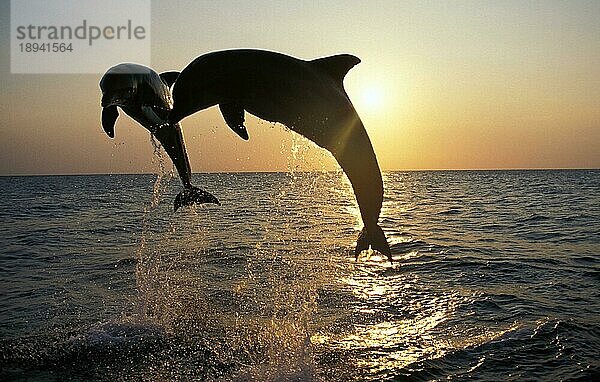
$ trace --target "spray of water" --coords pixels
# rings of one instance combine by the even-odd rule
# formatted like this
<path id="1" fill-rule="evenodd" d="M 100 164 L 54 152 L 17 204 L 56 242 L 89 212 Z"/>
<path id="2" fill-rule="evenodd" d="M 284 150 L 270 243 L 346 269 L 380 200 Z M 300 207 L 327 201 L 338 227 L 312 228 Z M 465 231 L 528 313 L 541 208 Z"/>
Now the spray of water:
<path id="1" fill-rule="evenodd" d="M 157 142 L 152 139 L 154 150 L 153 161 L 159 169 L 151 201 L 145 208 L 140 244 L 136 254 L 138 262 L 136 272 L 139 301 L 138 314 L 152 323 L 161 325 L 173 341 L 183 346 L 189 342 L 197 343 L 191 348 L 186 347 L 184 351 L 193 353 L 201 348 L 215 353 L 214 358 L 225 364 L 233 365 L 228 378 L 237 381 L 319 381 L 311 342 L 312 322 L 317 306 L 317 288 L 322 279 L 313 260 L 322 256 L 317 248 L 307 251 L 310 239 L 297 228 L 292 207 L 297 196 L 305 193 L 307 184 L 299 172 L 310 149 L 307 141 L 296 134 L 290 133 L 291 141 L 281 146 L 288 154 L 288 182 L 282 182 L 272 195 L 272 206 L 255 248 L 246 253 L 244 271 L 234 283 L 233 292 L 240 301 L 248 301 L 247 307 L 238 307 L 233 313 L 206 291 L 214 275 L 204 260 L 220 256 L 218 247 L 209 244 L 211 226 L 194 211 L 187 210 L 176 219 L 161 208 L 161 202 L 174 172 L 167 172 L 166 157 Z"/>
<path id="2" fill-rule="evenodd" d="M 311 341 L 311 322 L 317 307 L 317 282 L 319 278 L 314 269 L 307 267 L 307 258 L 298 258 L 312 255 L 296 247 L 303 244 L 293 241 L 286 241 L 292 238 L 303 238 L 303 232 L 297 232 L 289 210 L 290 201 L 305 184 L 301 184 L 298 172 L 302 167 L 305 156 L 310 148 L 305 139 L 291 132 L 291 148 L 282 142 L 282 150 L 292 154 L 287 156 L 288 182 L 283 183 L 274 197 L 272 211 L 267 218 L 263 238 L 259 241 L 247 262 L 246 271 L 253 299 L 257 305 L 265 306 L 269 309 L 251 325 L 254 330 L 239 337 L 259 347 L 260 351 L 252 350 L 248 352 L 255 355 L 251 363 L 234 376 L 233 380 L 262 381 L 315 381 L 319 379 L 316 369 Z M 235 328 L 240 333 L 246 331 L 249 323 L 243 320 L 240 324 L 246 326 Z"/>
<path id="3" fill-rule="evenodd" d="M 160 145 L 151 133 L 150 140 L 154 149 L 152 163 L 158 166 L 157 177 L 153 185 L 153 191 L 150 203 L 145 205 L 139 246 L 136 252 L 137 265 L 136 270 L 136 280 L 138 292 L 138 305 L 137 314 L 144 319 L 149 319 L 155 321 L 161 317 L 161 307 L 164 306 L 161 302 L 164 298 L 160 284 L 160 275 L 161 259 L 160 252 L 152 250 L 149 246 L 149 242 L 154 233 L 152 229 L 152 222 L 156 221 L 160 202 L 162 197 L 165 193 L 173 176 L 173 169 L 167 170 L 166 164 L 167 160 L 164 153 L 161 149 Z"/>

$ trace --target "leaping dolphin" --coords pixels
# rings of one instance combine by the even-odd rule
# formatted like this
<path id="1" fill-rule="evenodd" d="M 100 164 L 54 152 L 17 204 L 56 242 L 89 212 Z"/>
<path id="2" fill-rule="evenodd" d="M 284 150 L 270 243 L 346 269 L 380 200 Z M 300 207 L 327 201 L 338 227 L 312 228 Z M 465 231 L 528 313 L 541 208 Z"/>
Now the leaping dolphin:
<path id="1" fill-rule="evenodd" d="M 172 105 L 172 99 L 169 87 L 173 84 L 179 73 L 175 72 L 166 72 L 159 74 L 146 66 L 130 63 L 122 63 L 108 69 L 102 78 L 99 85 L 102 91 L 102 125 L 104 130 L 110 138 L 114 138 L 114 126 L 119 113 L 117 106 L 148 130 L 157 138 L 173 162 L 179 174 L 184 190 L 176 196 L 174 204 L 175 211 L 182 206 L 205 203 L 212 203 L 219 204 L 217 198 L 205 191 L 193 186 L 191 182 L 191 170 L 182 134 L 180 123 L 167 123 L 166 118 Z"/>
<path id="2" fill-rule="evenodd" d="M 249 139 L 244 123 L 244 110 L 267 121 L 281 123 L 331 152 L 350 180 L 358 202 L 364 226 L 358 238 L 355 253 L 357 260 L 360 253 L 370 247 L 386 255 L 392 261 L 391 252 L 385 236 L 378 223 L 383 197 L 383 184 L 380 169 L 369 137 L 343 86 L 343 79 L 347 72 L 361 61 L 356 56 L 345 54 L 305 61 L 279 53 L 257 50 L 244 49 L 213 52 L 198 57 L 181 72 L 173 87 L 173 107 L 168 116 L 169 123 L 175 123 L 196 112 L 218 104 L 226 124 L 243 139 Z"/>

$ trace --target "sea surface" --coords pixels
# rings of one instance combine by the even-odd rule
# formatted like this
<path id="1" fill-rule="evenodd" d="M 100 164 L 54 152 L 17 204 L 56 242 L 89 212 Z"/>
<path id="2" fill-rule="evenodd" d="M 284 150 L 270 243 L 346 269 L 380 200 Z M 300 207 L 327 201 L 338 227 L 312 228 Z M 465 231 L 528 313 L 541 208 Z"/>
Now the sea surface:
<path id="1" fill-rule="evenodd" d="M 351 252 L 362 224 L 349 182 L 341 172 L 241 173 L 194 174 L 193 183 L 217 196 L 223 205 L 207 205 L 173 212 L 173 199 L 180 188 L 178 179 L 168 175 L 33 176 L 0 177 L 0 381 L 418 381 L 441 380 L 498 381 L 583 381 L 600 380 L 600 170 L 559 171 L 444 171 L 383 173 L 386 193 L 380 222 L 391 244 L 394 262 L 367 252 L 356 262 Z"/>

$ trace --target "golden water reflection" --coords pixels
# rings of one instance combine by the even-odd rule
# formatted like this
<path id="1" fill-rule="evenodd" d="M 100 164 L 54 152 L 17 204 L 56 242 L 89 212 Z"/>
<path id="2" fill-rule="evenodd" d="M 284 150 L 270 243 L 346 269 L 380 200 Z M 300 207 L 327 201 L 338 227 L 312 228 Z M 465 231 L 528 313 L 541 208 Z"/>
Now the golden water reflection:
<path id="1" fill-rule="evenodd" d="M 407 309 L 404 319 L 385 320 L 381 322 L 368 323 L 355 325 L 354 332 L 338 340 L 336 345 L 344 350 L 359 349 L 369 351 L 371 356 L 357 359 L 357 364 L 361 367 L 366 367 L 373 372 L 402 368 L 423 358 L 436 358 L 441 356 L 448 350 L 448 342 L 440 338 L 433 333 L 434 329 L 452 315 L 459 300 L 457 295 L 448 294 L 440 298 L 432 296 L 427 302 L 419 299 L 412 301 L 405 299 L 404 292 L 411 289 L 413 283 L 418 282 L 415 278 L 406 277 L 401 281 L 396 277 L 383 280 L 369 277 L 360 279 L 356 278 L 350 278 L 344 281 L 352 288 L 353 294 L 358 298 L 364 300 L 367 306 L 374 307 L 373 300 L 380 307 L 387 308 L 390 301 L 403 301 L 407 304 L 412 306 Z M 362 313 L 368 313 L 365 309 L 357 308 Z M 372 315 L 378 313 L 371 309 Z M 404 286 L 398 290 L 399 284 Z"/>
<path id="2" fill-rule="evenodd" d="M 351 292 L 355 299 L 354 311 L 350 314 L 354 317 L 351 329 L 339 334 L 322 333 L 311 336 L 311 342 L 318 347 L 323 346 L 343 354 L 351 354 L 351 366 L 382 378 L 386 375 L 393 376 L 401 369 L 415 367 L 418 362 L 440 358 L 452 351 L 460 350 L 486 343 L 510 331 L 517 329 L 518 324 L 499 330 L 490 330 L 483 327 L 466 327 L 459 310 L 460 306 L 473 303 L 473 296 L 456 291 L 427 290 L 426 282 L 416 275 L 409 273 L 390 275 L 395 270 L 380 265 L 386 276 L 382 278 L 381 273 L 361 264 L 355 266 L 354 271 L 339 281 Z M 417 253 L 408 253 L 408 257 L 417 257 Z"/>

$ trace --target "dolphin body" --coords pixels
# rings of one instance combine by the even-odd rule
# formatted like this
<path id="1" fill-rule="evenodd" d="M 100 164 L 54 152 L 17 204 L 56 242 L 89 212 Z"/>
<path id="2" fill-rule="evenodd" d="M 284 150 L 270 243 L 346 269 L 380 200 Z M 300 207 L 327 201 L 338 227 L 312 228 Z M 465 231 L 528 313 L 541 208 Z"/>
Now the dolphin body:
<path id="1" fill-rule="evenodd" d="M 178 76 L 179 72 L 166 72 L 159 74 L 146 66 L 130 63 L 122 63 L 108 69 L 102 78 L 99 85 L 102 91 L 102 125 L 104 130 L 110 138 L 114 138 L 114 125 L 119 114 L 117 106 L 148 130 L 157 138 L 173 162 L 179 174 L 184 190 L 176 196 L 174 206 L 175 211 L 182 206 L 205 203 L 212 203 L 219 204 L 217 198 L 205 191 L 193 186 L 191 182 L 191 170 L 182 134 L 180 123 L 167 123 L 166 118 L 172 105 L 172 100 L 169 88 Z"/>
<path id="2" fill-rule="evenodd" d="M 366 131 L 343 86 L 343 79 L 347 72 L 361 60 L 347 53 L 308 61 L 269 51 L 244 49 L 213 52 L 198 57 L 181 72 L 173 87 L 173 107 L 168 116 L 169 123 L 175 123 L 196 112 L 218 104 L 227 125 L 243 139 L 249 139 L 244 123 L 244 110 L 266 121 L 281 123 L 331 152 L 350 180 L 358 202 L 364 226 L 358 238 L 355 253 L 357 260 L 360 253 L 370 247 L 386 255 L 392 261 L 391 252 L 385 236 L 378 223 L 383 197 L 383 184 L 380 169 L 371 143 Z"/>

